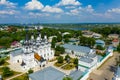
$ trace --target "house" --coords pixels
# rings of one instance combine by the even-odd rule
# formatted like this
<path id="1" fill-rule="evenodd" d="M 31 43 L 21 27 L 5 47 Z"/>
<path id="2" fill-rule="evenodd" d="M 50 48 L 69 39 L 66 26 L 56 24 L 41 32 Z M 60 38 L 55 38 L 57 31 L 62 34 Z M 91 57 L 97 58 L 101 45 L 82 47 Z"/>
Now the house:
<path id="1" fill-rule="evenodd" d="M 60 45 L 65 48 L 65 52 L 71 54 L 73 54 L 77 56 L 82 56 L 86 55 L 90 53 L 95 53 L 95 51 L 94 50 L 89 48 L 90 47 L 81 46 L 69 44 L 63 44 L 65 45 Z"/>
<path id="2" fill-rule="evenodd" d="M 29 74 L 29 80 L 63 80 L 63 79 L 65 75 L 66 74 L 62 72 L 50 66 L 51 67 L 48 67 L 38 71 L 31 74 Z"/>
<path id="3" fill-rule="evenodd" d="M 118 34 L 110 34 L 109 33 L 108 38 L 112 39 L 116 39 L 117 38 L 118 40 L 119 36 Z"/>
<path id="4" fill-rule="evenodd" d="M 93 36 L 93 32 L 89 31 L 82 31 L 83 35 L 82 33 L 82 36 L 87 37 L 92 37 Z"/>
<path id="5" fill-rule="evenodd" d="M 78 63 L 78 69 L 84 72 L 85 71 L 88 69 L 92 68 L 96 63 L 97 63 L 98 59 L 97 55 L 92 53 L 91 55 L 91 53 L 85 56 L 80 57 Z"/>
<path id="6" fill-rule="evenodd" d="M 61 34 L 63 35 L 62 36 L 70 34 L 69 32 L 65 32 Z"/>
<path id="7" fill-rule="evenodd" d="M 55 37 L 57 38 L 57 36 L 50 36 L 48 39 L 48 42 L 52 42 L 52 39 Z"/>
<path id="8" fill-rule="evenodd" d="M 94 41 L 96 42 L 95 46 L 100 45 L 100 46 L 105 47 L 105 42 L 102 40 L 98 40 Z"/>
<path id="9" fill-rule="evenodd" d="M 11 48 L 14 48 L 22 46 L 21 45 L 21 43 L 17 41 L 15 41 L 11 43 Z"/>
<path id="10" fill-rule="evenodd" d="M 93 36 L 92 37 L 97 39 L 102 37 L 102 35 L 97 33 L 93 33 Z"/>
<path id="11" fill-rule="evenodd" d="M 112 44 L 115 48 L 116 47 L 119 45 L 119 39 L 116 39 L 116 38 L 112 40 Z"/>

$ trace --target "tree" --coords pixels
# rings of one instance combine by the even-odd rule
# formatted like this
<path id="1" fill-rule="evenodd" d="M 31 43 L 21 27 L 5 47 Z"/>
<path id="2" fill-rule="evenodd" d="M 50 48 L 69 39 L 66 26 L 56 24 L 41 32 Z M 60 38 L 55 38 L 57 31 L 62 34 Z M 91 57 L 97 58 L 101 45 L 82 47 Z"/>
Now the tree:
<path id="1" fill-rule="evenodd" d="M 61 53 L 59 51 L 55 51 L 55 56 L 59 56 Z"/>
<path id="2" fill-rule="evenodd" d="M 70 77 L 64 77 L 63 80 L 74 80 Z"/>
<path id="3" fill-rule="evenodd" d="M 75 67 L 77 68 L 78 66 L 78 59 L 76 57 L 74 60 Z"/>
<path id="4" fill-rule="evenodd" d="M 59 33 L 59 35 L 57 35 L 57 41 L 60 42 L 62 41 L 62 37 Z"/>
<path id="5" fill-rule="evenodd" d="M 57 59 L 58 64 L 59 63 L 63 63 L 63 57 L 61 56 L 60 55 Z"/>
<path id="6" fill-rule="evenodd" d="M 117 50 L 119 53 L 120 51 L 120 45 L 118 45 Z"/>
<path id="7" fill-rule="evenodd" d="M 28 70 L 28 74 L 30 74 L 34 72 L 32 71 L 34 70 L 30 69 Z"/>
<path id="8" fill-rule="evenodd" d="M 55 51 L 59 51 L 62 55 L 65 51 L 64 47 L 56 46 Z"/>
<path id="9" fill-rule="evenodd" d="M 65 60 L 67 60 L 69 58 L 70 60 L 70 56 L 68 54 L 65 56 Z"/>
<path id="10" fill-rule="evenodd" d="M 6 62 L 5 61 L 4 59 L 0 59 L 0 65 L 2 65 Z"/>
<path id="11" fill-rule="evenodd" d="M 3 69 L 3 74 L 2 72 L 3 77 L 8 77 L 13 75 L 13 71 L 11 71 L 9 67 L 5 67 L 1 68 Z"/>
<path id="12" fill-rule="evenodd" d="M 105 49 L 100 45 L 98 45 L 97 44 L 96 49 L 103 50 Z"/>
<path id="13" fill-rule="evenodd" d="M 64 40 L 65 43 L 68 43 L 69 41 L 68 37 L 67 39 L 66 37 Z"/>
<path id="14" fill-rule="evenodd" d="M 54 48 L 55 48 L 55 43 L 57 42 L 57 38 L 55 37 L 54 36 L 51 43 L 51 47 Z"/>

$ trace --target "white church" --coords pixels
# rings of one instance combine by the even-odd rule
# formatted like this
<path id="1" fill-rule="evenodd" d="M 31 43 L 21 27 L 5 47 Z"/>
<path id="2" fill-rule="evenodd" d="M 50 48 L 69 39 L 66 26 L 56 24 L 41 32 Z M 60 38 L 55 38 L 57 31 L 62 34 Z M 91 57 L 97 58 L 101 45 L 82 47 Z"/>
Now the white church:
<path id="1" fill-rule="evenodd" d="M 24 42 L 24 44 L 23 44 L 21 49 L 15 50 L 10 53 L 10 61 L 13 63 L 20 63 L 22 68 L 25 70 L 27 70 L 36 66 L 41 66 L 39 67 L 45 66 L 47 61 L 53 59 L 54 57 L 54 50 L 51 49 L 51 43 L 48 42 L 47 37 L 48 36 L 44 35 L 44 39 L 41 38 L 40 30 L 39 29 L 37 33 L 37 37 L 35 40 L 34 35 L 32 32 L 31 39 L 29 39 L 27 31 L 26 34 L 26 38 Z"/>

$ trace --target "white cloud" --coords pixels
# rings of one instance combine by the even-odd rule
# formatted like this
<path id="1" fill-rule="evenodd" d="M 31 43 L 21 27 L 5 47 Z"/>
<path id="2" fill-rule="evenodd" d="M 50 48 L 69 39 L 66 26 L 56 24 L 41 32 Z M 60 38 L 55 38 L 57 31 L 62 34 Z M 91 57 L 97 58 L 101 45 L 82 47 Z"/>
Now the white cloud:
<path id="1" fill-rule="evenodd" d="M 70 13 L 73 15 L 78 15 L 79 14 L 79 10 L 77 9 L 72 9 L 74 10 L 70 10 Z"/>
<path id="2" fill-rule="evenodd" d="M 33 0 L 25 4 L 25 9 L 30 10 L 41 10 L 44 6 L 42 3 L 37 0 Z"/>
<path id="3" fill-rule="evenodd" d="M 106 12 L 113 13 L 120 13 L 120 8 L 112 8 L 114 9 L 110 9 Z"/>
<path id="4" fill-rule="evenodd" d="M 77 8 L 74 6 L 67 6 L 64 8 L 68 9 Z"/>
<path id="5" fill-rule="evenodd" d="M 20 12 L 13 10 L 1 10 L 0 13 L 0 15 L 13 15 Z"/>
<path id="6" fill-rule="evenodd" d="M 94 10 L 92 6 L 93 5 L 88 5 L 85 9 L 86 11 L 92 13 Z"/>
<path id="7" fill-rule="evenodd" d="M 42 11 L 45 12 L 58 13 L 62 13 L 64 11 L 60 8 L 54 7 L 52 7 L 48 5 L 47 6 L 46 5 Z"/>
<path id="8" fill-rule="evenodd" d="M 56 5 L 56 6 L 60 6 L 69 5 L 81 5 L 81 3 L 79 1 L 75 0 L 62 0 L 57 4 Z"/>
<path id="9" fill-rule="evenodd" d="M 0 5 L 4 5 L 8 7 L 6 8 L 15 8 L 17 4 L 4 0 L 0 0 Z"/>
<path id="10" fill-rule="evenodd" d="M 45 13 L 36 13 L 30 12 L 29 15 L 34 17 L 41 16 L 39 17 L 47 16 L 51 16 L 49 14 Z"/>

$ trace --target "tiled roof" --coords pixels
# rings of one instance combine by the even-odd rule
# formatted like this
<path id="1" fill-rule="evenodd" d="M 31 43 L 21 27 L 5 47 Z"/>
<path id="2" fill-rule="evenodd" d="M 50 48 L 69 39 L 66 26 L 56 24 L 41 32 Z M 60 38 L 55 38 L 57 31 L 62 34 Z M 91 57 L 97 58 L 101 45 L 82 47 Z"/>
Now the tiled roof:
<path id="1" fill-rule="evenodd" d="M 47 68 L 40 70 L 29 75 L 29 78 L 32 80 L 63 80 L 65 74 L 62 72 L 52 67 L 47 67 Z"/>
<path id="2" fill-rule="evenodd" d="M 91 49 L 89 47 L 81 46 L 73 45 L 69 44 L 66 44 L 62 45 L 64 48 L 75 51 L 80 52 L 84 52 L 82 53 L 88 54 L 89 53 Z"/>
<path id="3" fill-rule="evenodd" d="M 83 72 L 79 70 L 74 70 L 76 71 L 72 71 L 69 76 L 74 80 L 78 80 L 82 75 L 83 77 Z"/>
<path id="4" fill-rule="evenodd" d="M 15 50 L 9 53 L 13 56 L 17 56 L 23 54 L 23 50 L 22 49 L 18 49 L 16 50 Z"/>

